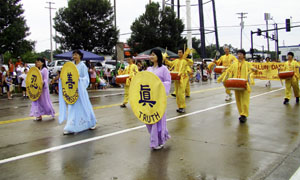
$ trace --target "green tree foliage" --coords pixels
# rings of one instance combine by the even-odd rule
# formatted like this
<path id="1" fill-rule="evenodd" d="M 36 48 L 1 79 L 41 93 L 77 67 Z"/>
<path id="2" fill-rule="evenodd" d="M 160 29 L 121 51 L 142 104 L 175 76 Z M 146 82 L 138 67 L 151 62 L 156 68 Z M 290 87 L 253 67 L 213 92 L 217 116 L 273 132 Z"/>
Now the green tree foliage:
<path id="1" fill-rule="evenodd" d="M 111 5 L 109 0 L 70 0 L 67 8 L 62 8 L 58 10 L 54 19 L 54 28 L 61 34 L 54 38 L 57 43 L 60 43 L 62 51 L 63 50 L 84 49 L 85 50 L 100 54 L 110 54 L 113 52 L 113 48 L 117 42 L 119 32 L 116 28 L 113 23 L 114 18 L 113 13 L 113 9 Z"/>
<path id="2" fill-rule="evenodd" d="M 182 47 L 183 49 L 184 39 L 180 36 L 184 29 L 184 25 L 181 19 L 176 18 L 176 14 L 170 7 L 166 7 L 164 11 L 160 9 L 159 3 L 154 3 L 146 5 L 146 9 L 145 13 L 135 20 L 131 26 L 132 33 L 130 39 L 129 37 L 128 43 L 134 52 L 141 52 L 151 48 L 159 46 L 163 48 L 167 47 L 169 50 L 177 52 L 178 47 Z"/>
<path id="3" fill-rule="evenodd" d="M 29 29 L 26 24 L 26 21 L 23 15 L 24 11 L 22 8 L 22 3 L 21 5 L 20 0 L 0 0 L 0 54 L 3 54 L 7 52 L 11 54 L 14 57 L 18 56 L 27 52 L 28 51 L 32 51 L 35 43 L 31 41 L 25 40 L 25 39 L 30 33 L 29 34 Z"/>

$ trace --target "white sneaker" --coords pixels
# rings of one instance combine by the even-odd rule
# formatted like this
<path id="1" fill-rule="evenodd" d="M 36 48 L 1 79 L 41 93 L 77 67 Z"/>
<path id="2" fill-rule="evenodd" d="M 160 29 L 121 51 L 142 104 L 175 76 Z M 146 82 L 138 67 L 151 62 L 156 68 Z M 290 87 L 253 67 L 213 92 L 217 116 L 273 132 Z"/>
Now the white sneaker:
<path id="1" fill-rule="evenodd" d="M 90 128 L 88 129 L 92 130 L 95 130 L 96 128 L 96 124 Z"/>
<path id="2" fill-rule="evenodd" d="M 163 148 L 165 146 L 162 144 L 158 146 L 153 148 L 155 150 L 159 150 Z"/>
<path id="3" fill-rule="evenodd" d="M 225 101 L 229 101 L 230 100 L 230 96 L 228 95 L 226 95 Z"/>
<path id="4" fill-rule="evenodd" d="M 72 134 L 74 133 L 69 131 L 65 131 L 64 130 L 63 135 L 67 135 Z"/>

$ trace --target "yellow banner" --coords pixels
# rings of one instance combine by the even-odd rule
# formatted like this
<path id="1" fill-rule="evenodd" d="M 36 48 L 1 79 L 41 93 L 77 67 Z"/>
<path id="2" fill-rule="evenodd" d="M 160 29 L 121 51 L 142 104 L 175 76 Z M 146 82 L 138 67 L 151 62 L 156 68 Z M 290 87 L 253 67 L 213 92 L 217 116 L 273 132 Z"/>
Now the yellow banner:
<path id="1" fill-rule="evenodd" d="M 255 73 L 254 72 L 253 76 L 255 79 L 268 80 L 280 80 L 278 76 L 278 68 L 282 68 L 284 67 L 284 63 L 270 62 L 268 63 L 251 63 L 253 67 L 257 69 L 259 71 Z"/>
<path id="2" fill-rule="evenodd" d="M 167 97 L 163 83 L 161 81 L 153 72 L 144 71 L 136 74 L 133 78 L 130 85 L 129 94 L 129 98 L 130 104 L 135 115 L 139 120 L 146 124 L 154 124 L 161 120 L 165 112 L 167 103 Z"/>

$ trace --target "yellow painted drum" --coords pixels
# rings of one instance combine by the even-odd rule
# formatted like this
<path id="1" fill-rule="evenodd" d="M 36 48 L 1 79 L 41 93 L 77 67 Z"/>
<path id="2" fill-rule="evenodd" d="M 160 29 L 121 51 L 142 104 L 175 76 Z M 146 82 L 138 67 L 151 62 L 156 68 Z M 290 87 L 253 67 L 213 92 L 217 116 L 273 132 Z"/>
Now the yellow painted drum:
<path id="1" fill-rule="evenodd" d="M 61 78 L 63 97 L 64 99 L 67 104 L 74 104 L 77 100 L 79 96 L 78 93 L 78 89 L 79 73 L 77 68 L 73 62 L 66 62 L 62 68 L 60 75 L 60 80 Z"/>
<path id="2" fill-rule="evenodd" d="M 141 121 L 146 124 L 154 124 L 161 120 L 165 112 L 167 103 L 167 97 L 164 85 L 158 77 L 154 73 L 146 71 L 137 73 L 133 78 L 130 85 L 129 94 L 129 99 L 132 110 L 137 118 Z"/>
<path id="3" fill-rule="evenodd" d="M 36 67 L 31 67 L 27 75 L 26 80 L 26 88 L 28 95 L 28 96 L 31 101 L 35 101 L 38 100 L 42 92 L 43 88 L 43 83 L 42 76 L 39 69 Z"/>

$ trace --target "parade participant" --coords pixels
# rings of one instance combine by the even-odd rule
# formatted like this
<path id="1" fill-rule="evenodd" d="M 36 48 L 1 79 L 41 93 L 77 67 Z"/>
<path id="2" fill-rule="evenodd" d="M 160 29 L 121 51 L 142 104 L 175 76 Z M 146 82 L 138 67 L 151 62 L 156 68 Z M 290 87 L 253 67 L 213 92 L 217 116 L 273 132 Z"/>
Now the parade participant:
<path id="1" fill-rule="evenodd" d="M 167 140 L 170 138 L 167 128 L 166 123 L 166 114 L 164 114 L 161 120 L 154 124 L 148 124 L 146 125 L 150 134 L 150 147 L 157 150 L 162 148 Z M 166 66 L 162 65 L 162 54 L 160 50 L 158 49 L 153 49 L 150 54 L 151 54 L 150 60 L 152 61 L 153 65 L 152 67 L 147 68 L 147 71 L 153 72 L 156 76 L 157 75 L 164 85 L 166 94 L 167 94 L 168 96 L 171 85 L 171 78 L 170 73 Z"/>
<path id="2" fill-rule="evenodd" d="M 257 71 L 254 67 L 253 69 L 251 64 L 245 60 L 245 56 L 246 52 L 242 49 L 238 51 L 238 62 L 235 62 L 230 66 L 228 68 L 218 79 L 218 83 L 219 82 L 223 81 L 224 83 L 226 81 L 228 77 L 233 78 L 238 78 L 243 79 L 247 81 L 247 88 L 244 90 L 235 90 L 235 95 L 237 107 L 240 115 L 239 120 L 241 123 L 245 123 L 249 114 L 249 110 L 250 92 L 251 91 L 249 82 L 254 83 L 253 79 L 250 79 L 250 75 L 253 71 Z"/>
<path id="3" fill-rule="evenodd" d="M 189 82 L 189 76 L 187 70 L 188 66 L 194 65 L 193 64 L 193 60 L 187 58 L 183 56 L 185 54 L 184 53 L 183 49 L 179 49 L 181 50 L 178 50 L 178 54 L 179 58 L 174 60 L 174 61 L 165 60 L 165 63 L 173 69 L 173 71 L 176 71 L 180 77 L 180 80 L 176 80 L 175 83 L 175 88 L 176 100 L 178 108 L 176 111 L 179 113 L 185 113 L 185 106 L 186 108 L 185 99 L 185 93 L 187 82 L 188 80 Z"/>
<path id="4" fill-rule="evenodd" d="M 192 73 L 193 75 L 193 71 L 191 67 L 189 66 L 187 66 L 188 79 L 189 79 L 187 82 L 185 91 L 185 95 L 188 99 L 190 96 L 190 77 Z"/>
<path id="5" fill-rule="evenodd" d="M 283 68 L 279 70 L 284 71 L 292 71 L 294 72 L 294 76 L 292 78 L 286 79 L 285 80 L 285 87 L 286 85 L 285 92 L 285 98 L 283 104 L 288 104 L 291 97 L 292 91 L 291 93 L 291 88 L 292 86 L 294 93 L 295 98 L 296 96 L 296 103 L 299 103 L 299 66 L 298 62 L 294 60 L 294 53 L 292 52 L 288 52 L 287 57 L 288 55 L 288 61 L 286 62 L 285 63 Z"/>
<path id="6" fill-rule="evenodd" d="M 49 73 L 44 59 L 40 58 L 37 58 L 36 63 L 37 68 L 40 70 L 42 77 L 43 85 L 42 92 L 38 100 L 34 101 L 32 101 L 31 107 L 31 111 L 30 116 L 35 117 L 36 117 L 35 121 L 41 121 L 42 119 L 42 115 L 51 115 L 54 119 L 55 113 L 50 97 L 49 91 L 48 82 Z"/>
<path id="7" fill-rule="evenodd" d="M 83 58 L 83 53 L 79 50 L 73 50 L 73 56 L 74 62 L 77 68 L 79 73 L 78 88 L 78 97 L 77 101 L 73 104 L 68 104 L 68 110 L 65 102 L 63 98 L 62 85 L 61 78 L 59 81 L 59 108 L 60 112 L 59 117 L 59 123 L 61 123 L 65 120 L 67 120 L 66 125 L 64 129 L 64 135 L 66 135 L 81 132 L 90 129 L 92 130 L 96 128 L 96 120 L 92 105 L 91 104 L 87 90 L 89 83 L 89 75 L 87 66 L 80 60 Z"/>
<path id="8" fill-rule="evenodd" d="M 129 90 L 131 79 L 138 71 L 139 73 L 137 65 L 134 64 L 134 60 L 133 60 L 132 56 L 131 56 L 127 58 L 127 63 L 128 61 L 129 66 L 127 66 L 123 72 L 120 68 L 120 70 L 118 74 L 121 75 L 129 75 L 129 77 L 126 81 L 126 83 L 124 89 L 124 98 L 123 102 L 120 106 L 121 108 L 125 108 L 127 103 L 128 103 Z"/>
<path id="9" fill-rule="evenodd" d="M 267 71 L 267 78 L 270 78 L 268 75 L 270 75 L 269 71 L 271 68 L 270 59 L 268 56 L 265 61 L 265 63 L 266 63 L 268 67 Z M 271 86 L 271 82 L 269 79 L 265 85 L 266 87 L 270 87 Z"/>
<path id="10" fill-rule="evenodd" d="M 215 58 L 214 63 L 219 66 L 225 66 L 223 67 L 227 68 L 232 64 L 237 61 L 236 57 L 234 55 L 230 54 L 230 50 L 228 46 L 225 46 L 224 49 L 225 55 L 221 56 L 217 61 Z M 226 91 L 225 91 L 227 95 L 226 96 L 225 101 L 230 101 L 232 99 L 232 95 L 231 91 L 226 89 Z"/>

